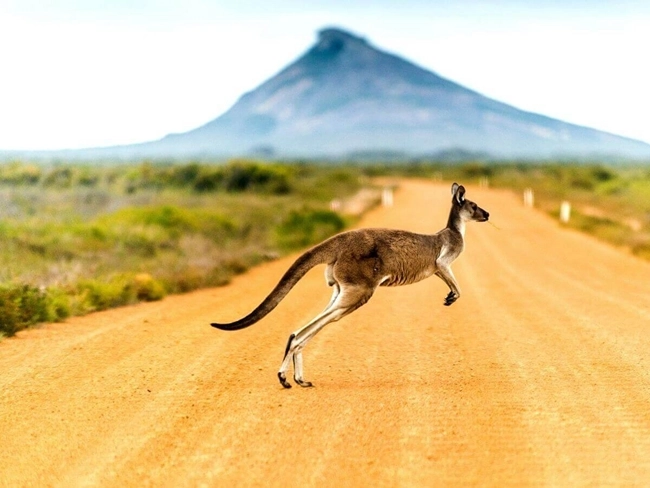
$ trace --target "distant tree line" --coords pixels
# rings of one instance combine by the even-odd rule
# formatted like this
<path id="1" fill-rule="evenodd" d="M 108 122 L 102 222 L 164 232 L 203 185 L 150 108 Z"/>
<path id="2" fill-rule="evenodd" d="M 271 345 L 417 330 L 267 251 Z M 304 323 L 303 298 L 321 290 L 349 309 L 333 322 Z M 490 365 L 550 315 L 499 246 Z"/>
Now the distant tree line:
<path id="1" fill-rule="evenodd" d="M 220 191 L 233 192 L 260 191 L 280 195 L 292 192 L 292 181 L 295 171 L 289 164 L 272 164 L 246 160 L 235 160 L 223 165 L 192 162 L 181 164 L 156 164 L 146 161 L 136 165 L 118 165 L 113 167 L 68 164 L 47 166 L 16 161 L 0 165 L 0 184 L 16 186 L 41 186 L 54 189 L 81 187 L 89 188 L 103 186 L 114 188 L 121 185 L 125 192 L 132 193 L 142 189 L 185 188 L 199 193 Z"/>

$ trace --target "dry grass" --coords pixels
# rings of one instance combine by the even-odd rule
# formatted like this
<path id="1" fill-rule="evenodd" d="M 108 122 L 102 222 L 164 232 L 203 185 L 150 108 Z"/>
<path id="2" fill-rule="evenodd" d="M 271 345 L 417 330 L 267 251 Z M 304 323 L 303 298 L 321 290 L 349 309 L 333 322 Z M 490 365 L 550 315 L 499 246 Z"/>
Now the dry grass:
<path id="1" fill-rule="evenodd" d="M 194 164 L 157 166 L 147 163 L 116 168 L 95 168 L 64 165 L 46 168 L 22 164 L 0 165 L 0 330 L 0 334 L 9 335 L 32 324 L 140 301 L 160 299 L 167 293 L 184 292 L 201 287 L 221 285 L 253 265 L 316 242 L 342 229 L 348 221 L 328 208 L 332 198 L 347 198 L 361 188 L 359 170 L 301 165 L 295 166 L 238 161 L 224 167 Z"/>

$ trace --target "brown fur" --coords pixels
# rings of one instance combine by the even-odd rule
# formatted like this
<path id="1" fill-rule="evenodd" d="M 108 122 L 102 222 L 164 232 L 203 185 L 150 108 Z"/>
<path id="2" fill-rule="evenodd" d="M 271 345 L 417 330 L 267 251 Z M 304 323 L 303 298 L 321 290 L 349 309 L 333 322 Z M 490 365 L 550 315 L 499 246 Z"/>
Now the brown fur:
<path id="1" fill-rule="evenodd" d="M 454 183 L 452 187 L 452 204 L 447 226 L 435 234 L 419 234 L 402 230 L 377 228 L 353 230 L 336 235 L 307 251 L 294 262 L 264 301 L 246 317 L 228 324 L 212 323 L 214 327 L 224 330 L 236 330 L 250 326 L 271 312 L 305 274 L 313 267 L 319 264 L 326 264 L 326 282 L 334 288 L 332 299 L 324 312 L 290 336 L 283 361 L 278 376 L 282 385 L 287 388 L 291 386 L 286 379 L 286 372 L 292 359 L 294 366 L 294 379 L 300 386 L 312 386 L 302 378 L 302 350 L 308 341 L 328 323 L 339 320 L 367 302 L 378 286 L 398 286 L 414 283 L 434 274 L 442 279 L 451 289 L 443 304 L 449 306 L 459 298 L 460 291 L 452 272 L 450 265 L 464 249 L 464 228 L 467 221 L 488 221 L 489 214 L 474 203 L 464 198 L 465 188 Z"/>

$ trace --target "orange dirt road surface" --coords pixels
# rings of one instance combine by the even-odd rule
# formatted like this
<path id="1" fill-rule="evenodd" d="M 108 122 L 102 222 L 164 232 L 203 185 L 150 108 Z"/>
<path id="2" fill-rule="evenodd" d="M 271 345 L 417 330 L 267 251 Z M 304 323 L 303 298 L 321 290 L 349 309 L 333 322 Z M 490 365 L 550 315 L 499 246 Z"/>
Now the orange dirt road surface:
<path id="1" fill-rule="evenodd" d="M 238 332 L 215 331 L 208 323 L 238 319 L 259 303 L 276 283 L 294 258 L 269 263 L 236 278 L 230 285 L 47 325 L 0 342 L 0 487 L 92 486 L 219 487 L 274 486 L 286 487 L 513 486 L 650 486 L 650 265 L 578 233 L 561 229 L 551 218 L 524 207 L 511 193 L 469 187 L 467 196 L 489 211 L 497 228 L 486 223 L 468 223 L 465 251 L 453 266 L 463 294 L 450 308 L 442 305 L 448 290 L 436 276 L 410 286 L 379 289 L 367 305 L 339 322 L 328 325 L 305 349 L 305 376 L 315 388 L 283 390 L 276 377 L 288 335 L 321 311 L 331 297 L 320 266 L 311 271 L 270 315 L 252 327 Z M 372 210 L 361 224 L 433 233 L 445 225 L 451 197 L 449 186 L 405 180 L 395 195 L 395 207 Z"/>

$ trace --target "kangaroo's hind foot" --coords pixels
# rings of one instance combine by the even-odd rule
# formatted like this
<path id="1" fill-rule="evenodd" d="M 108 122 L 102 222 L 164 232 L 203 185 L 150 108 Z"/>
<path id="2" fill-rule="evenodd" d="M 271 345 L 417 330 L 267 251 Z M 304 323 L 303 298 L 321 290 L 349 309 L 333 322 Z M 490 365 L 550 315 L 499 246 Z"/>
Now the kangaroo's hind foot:
<path id="1" fill-rule="evenodd" d="M 294 376 L 294 380 L 299 386 L 304 387 L 311 387 L 314 385 L 310 382 L 304 380 L 303 375 L 302 347 L 297 347 L 293 354 Z"/>
<path id="2" fill-rule="evenodd" d="M 280 382 L 283 387 L 288 389 L 292 387 L 292 385 L 287 381 L 286 376 L 283 372 L 278 372 L 278 377 Z"/>

